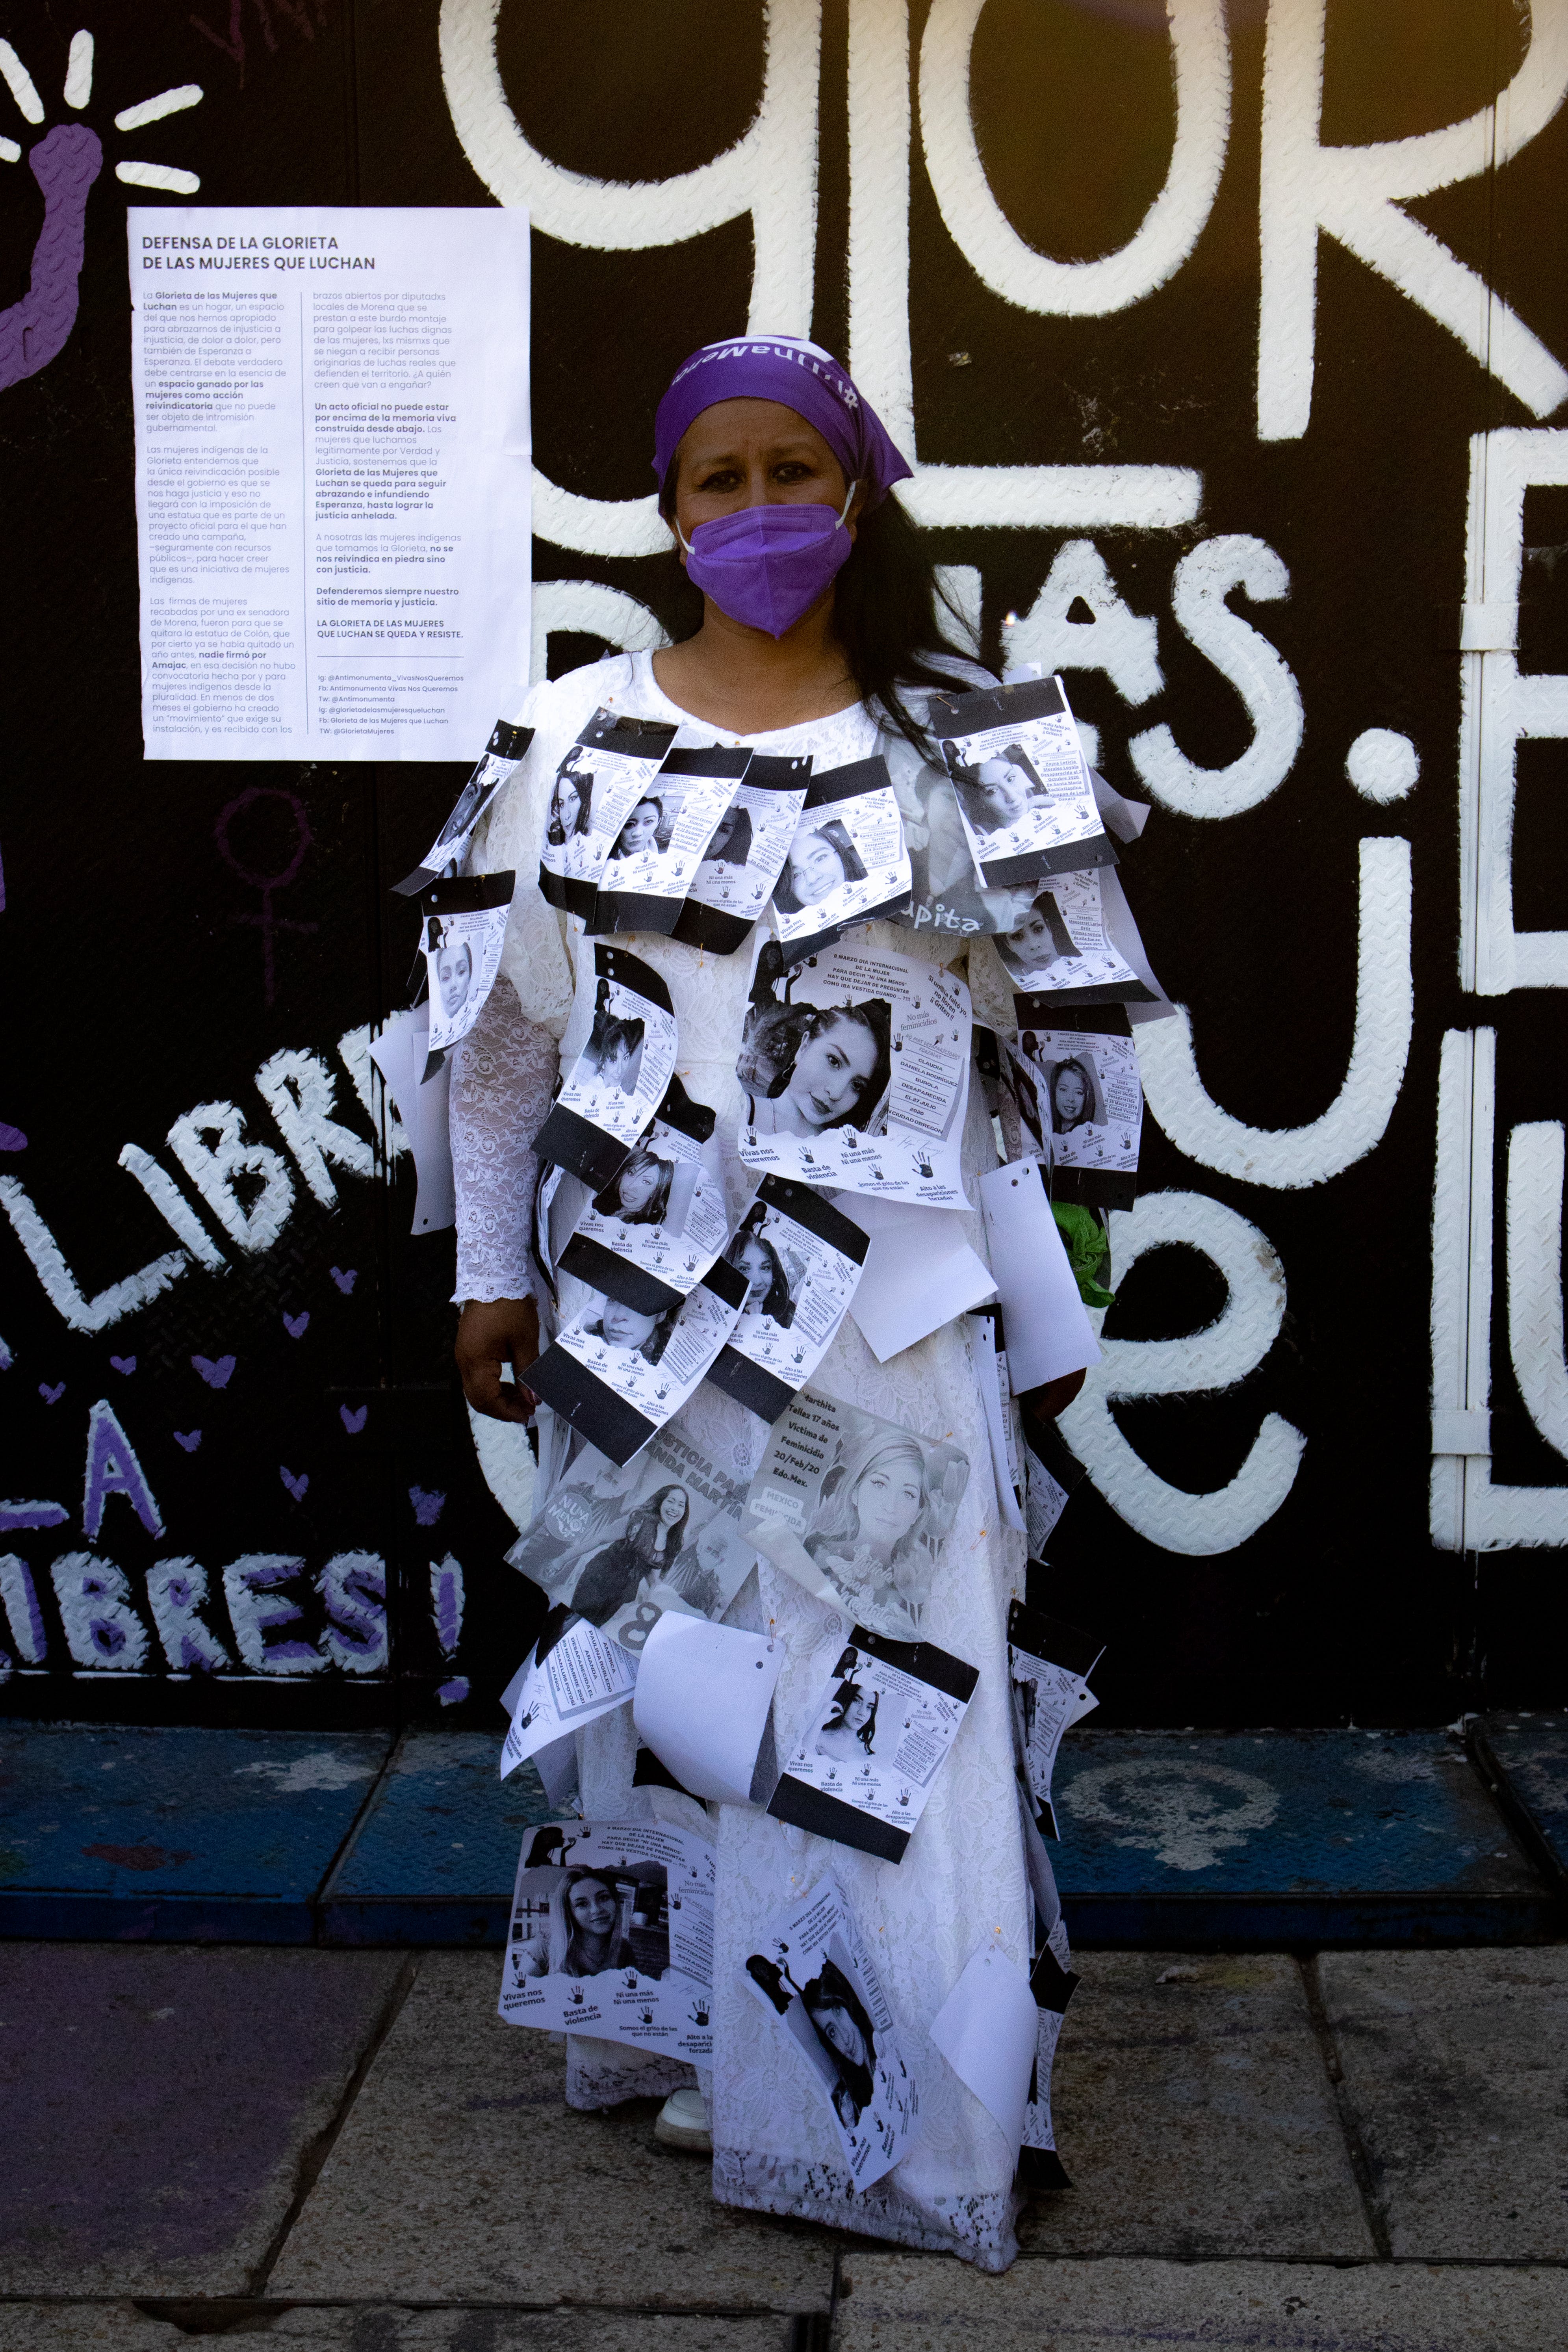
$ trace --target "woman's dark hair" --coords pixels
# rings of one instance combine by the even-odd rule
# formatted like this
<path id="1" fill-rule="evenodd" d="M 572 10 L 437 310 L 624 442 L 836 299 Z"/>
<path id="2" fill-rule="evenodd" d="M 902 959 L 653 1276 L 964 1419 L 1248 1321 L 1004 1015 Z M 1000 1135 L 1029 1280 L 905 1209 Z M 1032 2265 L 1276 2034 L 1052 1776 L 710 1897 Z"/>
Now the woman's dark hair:
<path id="1" fill-rule="evenodd" d="M 890 1012 L 888 1001 L 872 998 L 855 1004 L 811 1008 L 800 1024 L 795 1039 L 794 1051 L 767 1091 L 771 1099 L 784 1093 L 793 1076 L 798 1055 L 805 1044 L 843 1020 L 864 1028 L 872 1040 L 877 1053 L 873 1069 L 850 1108 L 825 1124 L 824 1133 L 847 1126 L 864 1127 L 868 1112 L 873 1111 L 891 1084 Z"/>
<path id="2" fill-rule="evenodd" d="M 689 1490 L 679 1481 L 668 1483 L 655 1492 L 642 1508 L 632 1516 L 627 1524 L 627 1538 L 637 1551 L 651 1557 L 659 1529 L 662 1504 L 670 1494 L 679 1492 L 685 1499 L 680 1517 L 667 1532 L 664 1558 L 671 1563 L 680 1549 L 689 1517 L 690 1501 Z"/>
<path id="3" fill-rule="evenodd" d="M 752 846 L 752 826 L 749 811 L 732 803 L 724 814 L 729 822 L 729 830 L 721 846 L 716 846 L 719 837 L 717 832 L 704 852 L 704 859 L 741 866 L 749 862 Z"/>
<path id="4" fill-rule="evenodd" d="M 662 1223 L 668 1209 L 675 1165 L 639 1147 L 634 1147 L 630 1157 L 614 1179 L 593 1199 L 592 1207 L 598 1215 L 616 1218 L 627 1224 Z M 659 1170 L 659 1183 L 645 1207 L 628 1213 L 620 1204 L 618 1188 L 623 1177 L 639 1163 L 652 1164 Z"/>
<path id="5" fill-rule="evenodd" d="M 871 2102 L 874 2093 L 875 2039 L 870 2019 L 852 1983 L 833 1961 L 824 1958 L 818 1975 L 803 1988 L 801 1999 L 821 2042 L 858 2110 L 863 2111 Z M 817 2025 L 817 2011 L 830 2008 L 842 2010 L 849 2015 L 859 2032 L 866 2053 L 866 2063 L 857 2066 L 825 2041 Z"/>
<path id="6" fill-rule="evenodd" d="M 628 854 L 622 846 L 626 830 L 638 808 L 645 804 L 652 804 L 658 813 L 658 823 L 662 826 L 665 813 L 663 798 L 651 791 L 641 793 L 626 818 L 608 854 L 610 859 L 618 859 Z"/>
<path id="7" fill-rule="evenodd" d="M 828 1730 L 842 1727 L 849 1707 L 856 1699 L 865 1698 L 867 1695 L 860 1685 L 853 1680 L 846 1680 L 839 1685 L 832 1703 L 834 1712 L 823 1728 Z M 853 1736 L 858 1738 L 868 1755 L 873 1751 L 876 1718 L 881 1693 L 878 1690 L 872 1692 L 868 1701 L 870 1712 L 865 1724 L 858 1727 Z"/>
<path id="8" fill-rule="evenodd" d="M 754 1242 L 763 1251 L 771 1270 L 769 1287 L 761 1304 L 760 1311 L 769 1316 L 783 1328 L 792 1328 L 795 1307 L 783 1265 L 776 1250 L 749 1216 L 736 1233 L 726 1252 L 726 1261 L 739 1271 L 746 1244 Z"/>
<path id="9" fill-rule="evenodd" d="M 611 1014 L 605 1012 L 597 1016 L 588 1042 L 588 1050 L 596 1056 L 595 1068 L 602 1068 L 605 1062 L 623 1049 L 629 1057 L 642 1045 L 646 1024 L 640 1017 L 629 1018 Z"/>
<path id="10" fill-rule="evenodd" d="M 1068 1132 L 1061 1121 L 1057 1098 L 1057 1088 L 1062 1076 L 1069 1072 L 1075 1073 L 1081 1082 L 1083 1093 L 1083 1108 L 1078 1124 L 1087 1123 L 1092 1117 L 1095 1106 L 1095 1090 L 1088 1066 L 1081 1059 L 1073 1056 L 1056 1065 L 1051 1073 L 1049 1086 L 1052 1129 L 1058 1133 Z"/>
<path id="11" fill-rule="evenodd" d="M 908 688 L 964 692 L 975 684 L 956 665 L 979 654 L 943 654 L 943 630 L 952 625 L 973 643 L 972 627 L 938 582 L 924 537 L 891 493 L 857 518 L 855 543 L 835 583 L 834 625 L 862 702 L 877 706 L 924 760 L 934 756 L 931 738 L 902 699 Z M 702 625 L 703 600 L 673 551 L 668 557 L 668 591 L 654 597 L 660 615 L 677 643 L 694 635 Z M 660 507 L 667 519 L 673 513 L 677 466 L 672 464 L 661 492 Z"/>
<path id="12" fill-rule="evenodd" d="M 803 911 L 791 878 L 791 862 L 795 846 L 805 835 L 825 836 L 838 856 L 845 882 L 866 880 L 866 868 L 843 822 L 837 818 L 804 823 L 793 839 L 773 897 L 775 905 L 784 912 L 792 914 Z"/>
<path id="13" fill-rule="evenodd" d="M 581 748 L 574 745 L 561 763 L 552 787 L 546 838 L 551 845 L 563 846 L 567 836 L 561 824 L 559 814 L 559 790 L 563 779 L 572 783 L 579 800 L 578 816 L 572 829 L 574 835 L 585 835 L 591 829 L 591 807 L 594 772 L 582 772 L 574 763 Z"/>

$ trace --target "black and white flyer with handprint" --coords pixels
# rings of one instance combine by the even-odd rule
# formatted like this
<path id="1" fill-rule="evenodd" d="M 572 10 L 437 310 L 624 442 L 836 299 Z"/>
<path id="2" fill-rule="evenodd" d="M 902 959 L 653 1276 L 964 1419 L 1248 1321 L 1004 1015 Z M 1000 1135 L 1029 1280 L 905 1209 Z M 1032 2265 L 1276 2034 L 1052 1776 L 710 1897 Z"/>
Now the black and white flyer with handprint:
<path id="1" fill-rule="evenodd" d="M 589 1200 L 558 1260 L 561 1271 L 644 1311 L 663 1312 L 688 1294 L 723 1250 L 729 1236 L 729 1221 L 711 1108 L 690 1101 L 679 1076 L 672 1078 L 658 1113 L 612 1181 Z"/>
<path id="2" fill-rule="evenodd" d="M 766 1421 L 776 1421 L 826 1352 L 852 1299 L 869 1245 L 866 1232 L 805 1185 L 767 1176 L 726 1251 L 727 1261 L 746 1283 L 745 1301 L 734 1330 L 709 1374 L 710 1381 Z"/>
<path id="3" fill-rule="evenodd" d="M 533 1146 L 541 1165 L 552 1160 L 598 1190 L 611 1183 L 657 1113 L 673 1074 L 678 1045 L 677 1024 L 666 982 L 652 968 L 625 950 L 600 943 L 595 950 L 595 997 L 590 1034 L 562 1086 Z"/>
<path id="4" fill-rule="evenodd" d="M 957 697 L 932 695 L 930 718 L 955 790 L 961 819 L 981 887 L 993 888 L 1068 869 L 1116 864 L 1116 854 L 1102 823 L 1089 772 L 1060 678 L 1024 680 Z"/>

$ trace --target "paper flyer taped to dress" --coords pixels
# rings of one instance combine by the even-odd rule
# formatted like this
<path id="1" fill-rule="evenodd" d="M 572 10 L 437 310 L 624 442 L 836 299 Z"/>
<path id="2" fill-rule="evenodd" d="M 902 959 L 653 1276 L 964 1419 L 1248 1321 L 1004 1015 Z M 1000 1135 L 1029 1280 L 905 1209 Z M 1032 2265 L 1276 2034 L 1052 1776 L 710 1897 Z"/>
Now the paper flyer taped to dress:
<path id="1" fill-rule="evenodd" d="M 1032 679 L 958 697 L 932 695 L 929 719 L 955 788 L 959 814 L 982 888 L 1019 883 L 1071 868 L 1116 864 L 1115 851 L 1102 823 L 1089 769 L 1059 678 Z"/>
<path id="2" fill-rule="evenodd" d="M 730 1234 L 721 1173 L 704 1150 L 713 1134 L 716 1115 L 709 1107 L 690 1101 L 679 1076 L 674 1076 L 656 1118 L 609 1184 L 590 1198 L 558 1260 L 560 1270 L 634 1307 L 657 1313 L 679 1303 L 720 1255 Z"/>
<path id="3" fill-rule="evenodd" d="M 1028 1550 L 1031 1559 L 1046 1560 L 1047 1541 L 1074 1491 L 1087 1475 L 1083 1466 L 1071 1453 L 1056 1422 L 1036 1418 L 1030 1424 L 1023 1451 Z"/>
<path id="4" fill-rule="evenodd" d="M 1086 1681 L 1104 1646 L 1079 1630 L 1016 1601 L 1010 1606 L 1008 1621 L 1009 1658 L 1016 1714 L 1030 1789 L 1036 1801 L 1037 1825 L 1046 1836 L 1059 1837 L 1050 1793 L 1055 1763 L 1064 1732 L 1099 1705 Z"/>
<path id="5" fill-rule="evenodd" d="M 882 1634 L 907 1640 L 921 1631 L 928 1601 L 945 1563 L 946 1547 L 969 1480 L 968 1455 L 948 1440 L 932 1440 L 813 1389 L 804 1389 L 777 1421 L 750 1486 L 745 1524 L 748 1540 L 811 1594 L 832 1607 L 843 1607 Z"/>
<path id="6" fill-rule="evenodd" d="M 721 1618 L 758 1559 L 742 1527 L 747 1483 L 721 1468 L 677 1414 L 657 1432 L 635 1460 L 620 1466 L 591 1444 L 583 1448 L 536 1517 L 506 1554 L 508 1562 L 632 1654 L 639 1653 L 660 1612 L 667 1609 L 713 1619 Z"/>
<path id="7" fill-rule="evenodd" d="M 711 2063 L 714 1848 L 701 1837 L 649 1822 L 590 1822 L 573 1820 L 526 1831 L 520 1856 L 499 2007 L 501 2020 L 515 2025 L 584 2033 L 701 2064 Z"/>
<path id="8" fill-rule="evenodd" d="M 1049 1000 L 1016 996 L 1019 1055 L 1035 1089 L 1043 1146 L 1052 1170 L 1052 1198 L 1092 1207 L 1130 1210 L 1135 1203 L 1143 1099 L 1137 1055 L 1127 1017 L 1115 1006 L 1076 1016 L 1056 1013 L 1056 1026 L 1031 1026 Z"/>
<path id="9" fill-rule="evenodd" d="M 416 1234 L 445 1230 L 456 1223 L 455 1184 L 449 1135 L 449 1066 L 443 1056 L 436 1059 L 434 1070 L 428 1046 L 429 1004 L 424 1003 L 393 1015 L 369 1049 L 370 1059 L 380 1073 L 405 1130 L 416 1171 L 416 1192 L 411 1232 Z"/>
<path id="10" fill-rule="evenodd" d="M 591 1034 L 561 1087 L 533 1148 L 540 1162 L 556 1161 L 598 1191 L 611 1181 L 657 1113 L 673 1074 L 678 1045 L 677 1025 L 666 983 L 650 967 L 625 950 L 601 944 L 595 949 L 596 988 Z"/>
<path id="11" fill-rule="evenodd" d="M 416 896 L 440 877 L 446 867 L 461 862 L 475 829 L 523 759 L 533 738 L 534 730 L 498 719 L 485 750 L 435 840 L 419 865 L 392 887 L 400 895 Z"/>
<path id="12" fill-rule="evenodd" d="M 994 1480 L 1004 1523 L 1016 1532 L 1024 1532 L 1026 1523 L 1023 1504 L 1024 1480 L 1017 1409 L 1012 1397 L 1001 1309 L 993 1304 L 971 1309 L 970 1327 L 990 1446 Z"/>
<path id="13" fill-rule="evenodd" d="M 972 1020 L 970 993 L 962 980 L 931 962 L 842 941 L 801 962 L 773 940 L 759 941 L 736 1071 L 747 1097 L 737 1148 L 744 1164 L 800 1181 L 938 1207 L 967 1207 L 962 1171 L 962 1144 L 968 1094 Z"/>
<path id="14" fill-rule="evenodd" d="M 1030 1985 L 1037 2010 L 1037 2040 L 1035 2064 L 1028 2089 L 1018 2169 L 1019 2180 L 1031 2190 L 1059 2189 L 1071 2186 L 1056 2149 L 1050 2102 L 1051 2082 L 1055 2057 L 1068 2006 L 1079 1981 L 1048 1945 L 1041 1948 L 1031 1969 Z"/>
<path id="15" fill-rule="evenodd" d="M 743 943 L 754 921 L 765 911 L 795 834 L 812 772 L 813 758 L 754 755 L 703 853 L 672 934 L 676 940 L 721 954 L 734 953 Z"/>
<path id="16" fill-rule="evenodd" d="M 744 1280 L 720 1259 L 679 1304 L 657 1314 L 642 1312 L 593 1290 L 530 1370 L 530 1388 L 612 1460 L 625 1465 L 688 1400 L 732 1332 L 744 1297 Z"/>
<path id="17" fill-rule="evenodd" d="M 891 919 L 916 931 L 930 929 L 957 937 L 1006 934 L 1024 923 L 1043 887 L 1039 876 L 1011 885 L 981 886 L 952 780 L 944 770 L 923 763 L 913 767 L 897 758 L 898 746 L 889 761 L 903 817 L 911 869 L 911 895 L 909 908 Z"/>
<path id="18" fill-rule="evenodd" d="M 515 874 L 508 872 L 435 881 L 420 898 L 423 919 L 421 940 L 428 982 L 429 1024 L 428 1052 L 433 1058 L 447 1052 L 472 1030 L 489 996 L 498 972 L 512 899 Z"/>
<path id="19" fill-rule="evenodd" d="M 796 1905 L 775 1917 L 761 1949 L 751 1954 L 744 1964 L 753 1992 L 810 2072 L 837 2132 L 856 2188 L 868 2188 L 900 2162 L 920 2135 L 920 2107 L 914 2074 L 873 1959 L 834 1877 L 828 1874 Z"/>
<path id="20" fill-rule="evenodd" d="M 661 764 L 678 731 L 672 725 L 599 708 L 559 762 L 548 803 L 539 875 L 539 887 L 547 903 L 591 921 L 605 863 L 628 816 Z"/>
<path id="21" fill-rule="evenodd" d="M 562 1605 L 552 1612 L 523 1669 L 501 1755 L 500 1777 L 504 1780 L 521 1763 L 558 1739 L 628 1700 L 637 1680 L 636 1659 L 591 1623 Z"/>
<path id="22" fill-rule="evenodd" d="M 900 1863 L 959 1729 L 978 1681 L 978 1669 L 928 1642 L 894 1642 L 857 1622 L 799 1736 L 766 1810 L 779 1820 L 889 1861 Z"/>
<path id="23" fill-rule="evenodd" d="M 709 1374 L 712 1382 L 766 1421 L 775 1422 L 825 1355 L 852 1299 L 869 1245 L 867 1233 L 806 1186 L 768 1175 L 725 1252 L 726 1259 L 746 1283 L 744 1304 L 734 1329 Z"/>
<path id="24" fill-rule="evenodd" d="M 594 932 L 640 931 L 671 933 L 689 887 L 752 756 L 748 749 L 720 746 L 689 747 L 672 743 L 657 775 L 647 782 L 609 847 L 587 929 Z"/>
<path id="25" fill-rule="evenodd" d="M 995 942 L 1000 961 L 1016 990 L 1052 993 L 1073 1003 L 1151 1002 L 1153 994 L 1116 945 L 1108 925 L 1109 901 L 1120 886 L 1109 870 L 1089 867 L 1054 875 L 1013 924 L 1001 929 Z"/>
<path id="26" fill-rule="evenodd" d="M 878 756 L 812 775 L 802 813 L 772 900 L 777 935 L 796 961 L 817 952 L 852 926 L 890 917 L 909 900 L 910 871 L 899 803 L 885 760 Z"/>

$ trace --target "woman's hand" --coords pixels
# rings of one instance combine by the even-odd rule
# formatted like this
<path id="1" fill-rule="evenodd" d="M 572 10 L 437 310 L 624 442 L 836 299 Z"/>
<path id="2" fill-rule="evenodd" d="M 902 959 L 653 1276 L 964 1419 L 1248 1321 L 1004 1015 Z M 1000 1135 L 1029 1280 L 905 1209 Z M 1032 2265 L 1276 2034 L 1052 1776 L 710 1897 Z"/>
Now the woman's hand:
<path id="1" fill-rule="evenodd" d="M 531 1419 L 538 1401 L 523 1378 L 539 1355 L 539 1321 L 536 1303 L 530 1298 L 484 1302 L 470 1300 L 462 1307 L 454 1351 L 465 1397 L 474 1410 L 491 1418 L 526 1425 Z M 510 1393 L 501 1381 L 501 1366 L 510 1363 L 518 1385 Z"/>

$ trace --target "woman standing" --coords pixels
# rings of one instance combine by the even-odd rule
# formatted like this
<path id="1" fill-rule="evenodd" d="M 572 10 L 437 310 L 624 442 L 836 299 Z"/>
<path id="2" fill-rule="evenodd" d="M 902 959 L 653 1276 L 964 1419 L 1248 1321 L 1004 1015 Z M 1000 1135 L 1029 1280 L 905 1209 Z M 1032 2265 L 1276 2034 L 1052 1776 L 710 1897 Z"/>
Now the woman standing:
<path id="1" fill-rule="evenodd" d="M 705 1817 L 691 1801 L 633 1786 L 634 1735 L 625 1708 L 580 1735 L 581 1790 L 586 1814 L 610 1820 L 658 1807 L 715 1837 L 718 1852 L 711 2105 L 714 2196 L 732 2205 L 813 2219 L 1004 2268 L 1015 2254 L 1013 2158 L 990 2116 L 930 2045 L 926 2031 L 975 1948 L 973 1921 L 1026 1973 L 1034 1927 L 1014 1768 L 1005 1617 L 1024 1579 L 1024 1539 L 1006 1531 L 996 1504 L 981 1390 L 963 1318 L 881 1365 L 847 1318 L 813 1383 L 900 1425 L 947 1437 L 968 1455 L 971 1475 L 924 1611 L 923 1633 L 980 1669 L 977 1691 L 901 1866 L 793 1832 L 755 1808 L 724 1805 Z M 709 346 L 680 369 L 660 404 L 654 431 L 659 502 L 703 605 L 700 626 L 656 655 L 617 656 L 533 689 L 521 716 L 537 730 L 529 755 L 489 814 L 471 857 L 475 869 L 535 873 L 552 777 L 595 709 L 702 730 L 712 741 L 788 757 L 812 755 L 816 774 L 880 752 L 909 769 L 932 755 L 922 720 L 929 692 L 989 682 L 976 666 L 942 651 L 932 570 L 913 528 L 888 490 L 910 470 L 840 366 L 816 346 L 785 337 Z M 526 1145 L 547 1114 L 557 1042 L 568 1067 L 590 1029 L 595 1000 L 594 950 L 524 880 L 515 895 L 499 983 L 452 1078 L 452 1130 L 458 1193 L 458 1360 L 470 1402 L 504 1420 L 527 1417 L 526 1376 L 540 1339 L 527 1255 L 534 1169 Z M 805 2073 L 782 2067 L 743 1969 L 782 1911 L 833 1870 L 921 2061 L 921 2137 L 903 2160 L 870 2190 L 856 2191 Z M 630 946 L 663 977 L 677 1013 L 682 1080 L 732 1138 L 746 1110 L 734 1069 L 747 1008 L 748 957 L 713 958 L 665 937 L 637 936 Z M 815 1704 L 823 1608 L 766 1564 L 731 1605 L 730 1621 L 777 1631 L 789 1654 L 774 1696 L 778 1738 L 787 1742 Z M 586 2107 L 690 2084 L 689 2071 L 617 2045 L 569 2036 L 568 2100 Z M 673 1423 L 741 1484 L 754 1474 L 769 1433 L 765 1423 L 705 1384 Z M 939 963 L 963 958 L 963 940 L 871 925 L 867 945 Z M 979 1085 L 971 1087 L 963 1151 L 968 1181 L 995 1163 L 991 1128 Z M 880 1062 L 862 1027 L 861 1116 Z M 732 1155 L 731 1218 L 740 1217 L 749 1188 Z M 680 2105 L 688 2143 L 702 2123 L 693 2093 Z M 965 1236 L 984 1253 L 984 1225 L 973 1214 Z M 509 1394 L 499 1375 L 508 1360 L 520 1386 Z"/>

